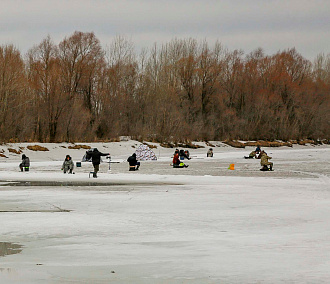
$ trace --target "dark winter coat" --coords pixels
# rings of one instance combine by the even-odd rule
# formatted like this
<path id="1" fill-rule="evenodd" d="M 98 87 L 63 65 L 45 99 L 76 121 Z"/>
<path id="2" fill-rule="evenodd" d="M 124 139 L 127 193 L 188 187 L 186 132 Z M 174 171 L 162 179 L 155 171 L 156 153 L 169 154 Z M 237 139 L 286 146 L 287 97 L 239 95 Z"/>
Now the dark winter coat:
<path id="1" fill-rule="evenodd" d="M 136 166 L 137 164 L 136 154 L 135 153 L 127 159 L 127 162 L 129 162 L 129 165 L 132 166 Z"/>
<path id="2" fill-rule="evenodd" d="M 25 154 L 22 158 L 22 161 L 21 166 L 24 167 L 30 167 L 30 162 L 29 157 L 26 157 Z"/>
<path id="3" fill-rule="evenodd" d="M 99 150 L 95 148 L 93 151 L 94 152 L 88 152 L 88 156 L 89 155 L 91 156 L 93 165 L 99 165 L 101 161 L 101 156 L 107 156 L 111 154 L 107 153 L 102 153 L 98 151 Z"/>
<path id="4" fill-rule="evenodd" d="M 186 154 L 184 150 L 180 150 L 179 152 L 179 156 L 182 157 L 183 157 L 189 160 L 190 159 L 187 154 Z"/>

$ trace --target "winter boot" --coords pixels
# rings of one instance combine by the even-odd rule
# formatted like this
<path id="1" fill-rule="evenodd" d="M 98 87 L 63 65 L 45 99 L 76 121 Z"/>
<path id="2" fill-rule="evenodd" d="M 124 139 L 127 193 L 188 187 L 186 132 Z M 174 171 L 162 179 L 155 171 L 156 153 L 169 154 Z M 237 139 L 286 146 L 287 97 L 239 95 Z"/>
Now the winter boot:
<path id="1" fill-rule="evenodd" d="M 95 172 L 93 172 L 93 178 L 97 178 L 97 173 Z"/>
<path id="2" fill-rule="evenodd" d="M 69 174 L 72 174 L 72 169 L 70 169 L 69 172 Z"/>

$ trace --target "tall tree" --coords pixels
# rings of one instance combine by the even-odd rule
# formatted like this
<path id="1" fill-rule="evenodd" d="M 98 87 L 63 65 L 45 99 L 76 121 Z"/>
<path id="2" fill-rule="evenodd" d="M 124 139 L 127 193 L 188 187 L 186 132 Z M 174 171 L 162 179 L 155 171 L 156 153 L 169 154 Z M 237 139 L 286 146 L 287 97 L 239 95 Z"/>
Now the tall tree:
<path id="1" fill-rule="evenodd" d="M 37 125 L 37 132 L 39 139 L 42 139 L 41 129 L 44 128 L 47 130 L 46 137 L 51 142 L 55 142 L 58 130 L 59 121 L 68 104 L 68 94 L 64 92 L 61 83 L 61 73 L 58 56 L 58 49 L 49 36 L 28 52 L 28 63 L 29 77 L 32 90 L 34 91 L 36 103 Z"/>
<path id="2" fill-rule="evenodd" d="M 24 68 L 25 68 L 20 52 L 12 45 L 0 46 L 0 127 L 1 139 L 7 140 L 10 139 L 14 139 L 20 136 L 29 135 L 27 131 L 29 124 L 27 113 L 28 105 L 30 101 L 27 94 L 27 82 Z"/>

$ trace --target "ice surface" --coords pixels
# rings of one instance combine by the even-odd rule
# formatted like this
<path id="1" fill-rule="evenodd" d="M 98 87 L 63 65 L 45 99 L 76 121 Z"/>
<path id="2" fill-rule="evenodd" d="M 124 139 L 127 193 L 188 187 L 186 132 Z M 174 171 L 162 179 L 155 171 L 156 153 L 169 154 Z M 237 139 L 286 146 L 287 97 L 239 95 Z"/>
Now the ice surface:
<path id="1" fill-rule="evenodd" d="M 291 148 L 264 148 L 274 163 L 275 172 L 259 172 L 260 161 L 242 159 L 254 148 L 238 149 L 227 147 L 214 147 L 214 158 L 206 158 L 207 147 L 190 151 L 193 158 L 187 162 L 189 169 L 173 169 L 170 165 L 174 149 L 154 148 L 158 161 L 143 162 L 138 172 L 128 172 L 127 158 L 139 143 L 134 141 L 101 144 L 93 143 L 89 145 L 112 155 L 111 173 L 107 163 L 102 163 L 98 179 L 89 178 L 88 174 L 92 169 L 91 163 L 83 163 L 81 168 L 75 168 L 75 175 L 65 175 L 59 170 L 66 154 L 70 154 L 75 162 L 81 159 L 86 150 L 67 150 L 67 144 L 43 144 L 51 150 L 47 152 L 23 151 L 31 160 L 30 172 L 18 172 L 20 155 L 9 154 L 5 148 L 26 147 L 27 144 L 0 145 L 9 159 L 0 159 L 0 209 L 2 220 L 0 230 L 1 241 L 23 245 L 21 253 L 0 258 L 0 283 L 330 283 L 330 185 L 329 146 L 295 146 Z M 228 170 L 230 162 L 235 164 L 235 171 Z"/>

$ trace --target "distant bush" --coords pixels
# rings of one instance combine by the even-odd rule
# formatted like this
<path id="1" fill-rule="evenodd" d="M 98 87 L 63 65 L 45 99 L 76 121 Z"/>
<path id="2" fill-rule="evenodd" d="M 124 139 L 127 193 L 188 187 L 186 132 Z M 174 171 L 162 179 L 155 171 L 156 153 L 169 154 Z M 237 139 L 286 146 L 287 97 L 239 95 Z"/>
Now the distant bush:
<path id="1" fill-rule="evenodd" d="M 269 147 L 278 147 L 285 146 L 292 147 L 292 143 L 288 142 L 272 141 L 258 141 L 252 142 L 250 141 L 245 143 L 244 142 L 245 146 L 252 146 Z"/>
<path id="2" fill-rule="evenodd" d="M 217 147 L 211 143 L 207 141 L 205 141 L 206 145 L 209 147 Z"/>
<path id="3" fill-rule="evenodd" d="M 197 145 L 190 142 L 186 142 L 188 143 L 179 143 L 178 142 L 177 147 L 186 148 L 196 149 L 201 148 L 206 148 L 203 146 Z"/>
<path id="4" fill-rule="evenodd" d="M 48 151 L 50 150 L 45 147 L 37 145 L 29 145 L 31 146 L 27 146 L 27 149 L 34 151 Z"/>
<path id="5" fill-rule="evenodd" d="M 175 145 L 169 142 L 162 142 L 164 143 L 160 143 L 160 146 L 164 148 L 174 148 L 175 146 Z"/>
<path id="6" fill-rule="evenodd" d="M 157 146 L 155 145 L 149 144 L 145 142 L 143 144 L 148 146 L 150 149 L 157 148 Z"/>
<path id="7" fill-rule="evenodd" d="M 72 146 L 68 146 L 68 149 L 91 149 L 91 147 L 87 145 L 76 145 Z"/>
<path id="8" fill-rule="evenodd" d="M 17 150 L 12 148 L 8 148 L 8 151 L 11 153 L 17 154 L 21 154 L 23 152 L 21 150 Z"/>
<path id="9" fill-rule="evenodd" d="M 236 148 L 245 148 L 245 144 L 241 142 L 237 141 L 229 140 L 225 141 L 223 143 Z"/>

